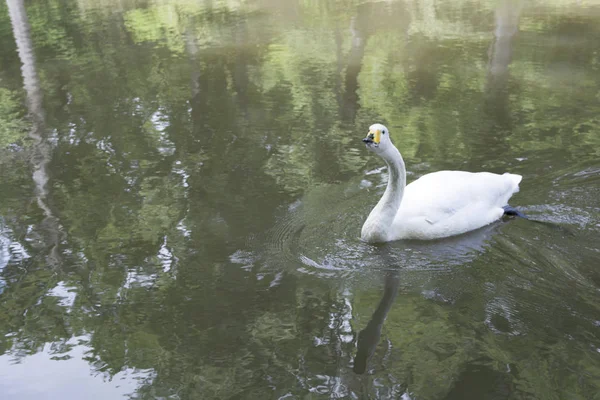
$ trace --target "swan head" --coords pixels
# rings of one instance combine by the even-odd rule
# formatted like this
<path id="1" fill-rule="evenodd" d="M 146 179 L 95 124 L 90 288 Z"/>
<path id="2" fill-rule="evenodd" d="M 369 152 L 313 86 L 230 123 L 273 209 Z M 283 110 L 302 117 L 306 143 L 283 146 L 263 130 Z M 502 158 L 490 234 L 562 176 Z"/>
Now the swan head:
<path id="1" fill-rule="evenodd" d="M 392 144 L 389 133 L 389 131 L 385 125 L 377 123 L 369 126 L 369 131 L 367 135 L 363 140 L 367 148 L 368 149 L 376 153 L 382 153 L 386 151 Z"/>

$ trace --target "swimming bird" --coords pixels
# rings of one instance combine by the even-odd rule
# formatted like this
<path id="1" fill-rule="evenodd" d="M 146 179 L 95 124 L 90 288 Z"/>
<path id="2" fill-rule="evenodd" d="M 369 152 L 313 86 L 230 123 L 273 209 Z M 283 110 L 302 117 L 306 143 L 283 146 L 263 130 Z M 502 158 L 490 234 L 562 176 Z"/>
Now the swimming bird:
<path id="1" fill-rule="evenodd" d="M 369 132 L 363 141 L 368 149 L 384 159 L 388 167 L 388 182 L 385 192 L 364 223 L 361 233 L 362 240 L 371 243 L 385 242 L 402 239 L 414 239 L 429 240 L 458 235 L 487 225 L 499 219 L 505 214 L 525 216 L 515 209 L 508 205 L 509 198 L 518 191 L 523 176 L 509 173 L 497 174 L 488 172 L 440 171 L 427 174 L 407 185 L 405 164 L 399 151 L 391 141 L 389 131 L 383 124 L 370 125 Z"/>

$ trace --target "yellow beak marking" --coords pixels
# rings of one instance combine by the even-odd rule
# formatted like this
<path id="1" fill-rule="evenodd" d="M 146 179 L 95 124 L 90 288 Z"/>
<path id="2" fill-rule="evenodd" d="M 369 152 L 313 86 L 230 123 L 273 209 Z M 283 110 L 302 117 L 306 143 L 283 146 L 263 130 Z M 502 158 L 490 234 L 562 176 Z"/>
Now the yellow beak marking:
<path id="1" fill-rule="evenodd" d="M 370 138 L 375 144 L 379 144 L 381 139 L 381 131 L 379 130 L 372 130 L 368 132 L 367 138 Z"/>

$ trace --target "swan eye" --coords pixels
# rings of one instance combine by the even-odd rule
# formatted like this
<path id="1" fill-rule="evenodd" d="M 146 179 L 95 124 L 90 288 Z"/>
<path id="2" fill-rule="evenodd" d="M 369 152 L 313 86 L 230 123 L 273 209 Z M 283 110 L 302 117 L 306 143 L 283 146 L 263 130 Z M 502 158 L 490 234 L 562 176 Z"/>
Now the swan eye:
<path id="1" fill-rule="evenodd" d="M 384 130 L 383 129 L 382 134 L 386 134 L 386 131 Z"/>

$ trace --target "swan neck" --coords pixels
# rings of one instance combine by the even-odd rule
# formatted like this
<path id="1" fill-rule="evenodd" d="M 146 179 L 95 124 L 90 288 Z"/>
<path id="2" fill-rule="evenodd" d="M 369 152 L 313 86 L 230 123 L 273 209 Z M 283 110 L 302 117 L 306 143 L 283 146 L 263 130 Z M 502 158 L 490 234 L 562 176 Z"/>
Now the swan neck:
<path id="1" fill-rule="evenodd" d="M 383 157 L 388 166 L 388 172 L 389 176 L 386 191 L 381 200 L 385 199 L 392 204 L 396 205 L 396 212 L 401 202 L 406 182 L 406 171 L 404 161 L 399 151 L 394 147 L 388 152 L 384 153 Z"/>
<path id="2" fill-rule="evenodd" d="M 371 212 L 364 225 L 361 234 L 362 238 L 369 242 L 383 242 L 389 240 L 391 228 L 395 217 L 400 207 L 406 182 L 406 171 L 404 162 L 400 153 L 393 145 L 390 149 L 380 155 L 385 161 L 388 167 L 388 181 L 385 193 Z"/>

